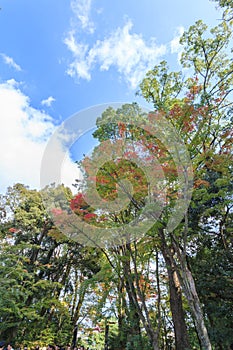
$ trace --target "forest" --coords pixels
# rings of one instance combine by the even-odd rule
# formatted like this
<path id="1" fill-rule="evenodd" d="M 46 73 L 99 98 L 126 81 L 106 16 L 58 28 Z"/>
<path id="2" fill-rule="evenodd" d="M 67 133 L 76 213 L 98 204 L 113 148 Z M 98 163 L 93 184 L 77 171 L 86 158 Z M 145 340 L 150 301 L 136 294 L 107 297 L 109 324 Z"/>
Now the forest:
<path id="1" fill-rule="evenodd" d="M 146 74 L 140 85 L 137 94 L 152 106 L 151 113 L 146 113 L 135 101 L 115 109 L 109 106 L 98 118 L 93 136 L 99 143 L 90 156 L 85 156 L 76 166 L 83 170 L 83 178 L 75 183 L 76 194 L 64 185 L 52 185 L 45 189 L 31 189 L 25 184 L 15 184 L 0 196 L 0 339 L 14 342 L 15 348 L 26 345 L 30 348 L 52 344 L 77 346 L 80 342 L 91 349 L 102 350 L 216 349 L 228 350 L 233 342 L 233 234 L 233 98 L 233 58 L 232 54 L 233 0 L 215 0 L 219 10 L 219 24 L 211 29 L 200 20 L 193 24 L 181 37 L 182 52 L 180 72 L 170 70 L 168 62 L 162 61 Z M 97 199 L 96 192 L 107 205 L 99 211 L 92 205 Z M 67 221 L 77 231 L 74 237 L 67 227 Z M 118 211 L 117 197 L 126 204 Z M 78 237 L 88 229 L 86 240 Z M 43 203 L 50 201 L 50 212 Z M 72 222 L 74 214 L 78 218 L 78 222 Z M 149 226 L 143 225 L 149 219 Z"/>

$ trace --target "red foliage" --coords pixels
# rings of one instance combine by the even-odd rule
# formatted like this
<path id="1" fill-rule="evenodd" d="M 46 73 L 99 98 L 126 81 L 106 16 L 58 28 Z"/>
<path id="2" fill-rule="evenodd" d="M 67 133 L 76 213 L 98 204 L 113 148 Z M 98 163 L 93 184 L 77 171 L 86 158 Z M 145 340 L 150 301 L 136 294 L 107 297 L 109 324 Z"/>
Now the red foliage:
<path id="1" fill-rule="evenodd" d="M 118 124 L 120 138 L 121 136 L 122 138 L 126 130 L 126 125 L 124 123 L 120 122 Z"/>
<path id="2" fill-rule="evenodd" d="M 86 213 L 88 214 L 84 215 L 84 219 L 88 221 L 89 220 L 93 219 L 97 217 L 97 215 L 93 213 Z"/>
<path id="3" fill-rule="evenodd" d="M 53 215 L 57 216 L 62 214 L 64 212 L 59 208 L 54 208 L 50 211 L 54 214 Z"/>
<path id="4" fill-rule="evenodd" d="M 97 325 L 94 329 L 93 327 L 93 331 L 97 332 L 101 332 L 101 328 Z"/>
<path id="5" fill-rule="evenodd" d="M 9 232 L 14 233 L 18 232 L 19 230 L 13 227 L 9 229 Z"/>
<path id="6" fill-rule="evenodd" d="M 83 208 L 87 206 L 87 205 L 83 197 L 83 195 L 84 194 L 81 193 L 77 194 L 72 200 L 71 198 L 70 205 L 71 209 L 74 210 Z"/>
<path id="7" fill-rule="evenodd" d="M 109 184 L 110 183 L 110 179 L 109 179 L 102 177 L 100 179 L 100 176 L 97 180 L 97 183 L 100 185 Z"/>

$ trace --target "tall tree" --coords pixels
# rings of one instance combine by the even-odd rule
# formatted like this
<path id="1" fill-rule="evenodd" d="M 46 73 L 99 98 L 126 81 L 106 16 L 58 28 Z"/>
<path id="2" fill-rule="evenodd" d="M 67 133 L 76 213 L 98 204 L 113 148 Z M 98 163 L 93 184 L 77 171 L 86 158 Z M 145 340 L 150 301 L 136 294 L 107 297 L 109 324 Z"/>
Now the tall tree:
<path id="1" fill-rule="evenodd" d="M 232 89 L 232 61 L 228 55 L 227 51 L 231 35 L 230 25 L 223 21 L 216 27 L 210 30 L 209 36 L 207 26 L 199 21 L 182 35 L 181 42 L 184 51 L 182 55 L 181 62 L 184 67 L 192 69 L 194 77 L 180 80 L 181 73 L 168 72 L 165 61 L 148 73 L 141 85 L 141 93 L 148 101 L 152 102 L 157 110 L 162 110 L 169 122 L 171 122 L 181 135 L 191 156 L 195 173 L 195 181 L 194 194 L 199 193 L 199 200 L 204 199 L 204 192 L 209 183 L 206 175 L 214 170 L 219 182 L 223 176 L 228 185 L 228 190 L 231 182 L 232 143 L 232 126 L 230 114 L 232 103 L 229 99 Z M 190 233 L 190 227 L 199 219 L 192 215 L 193 211 L 189 210 L 190 215 L 186 215 L 184 223 L 169 237 L 165 238 L 170 240 L 170 251 L 174 250 L 177 256 L 173 260 L 193 315 L 201 347 L 205 349 L 212 349 L 204 320 L 204 316 L 191 271 L 187 261 L 187 249 L 192 240 Z M 212 193 L 212 200 L 205 203 L 211 211 L 215 210 L 217 203 L 214 199 L 218 193 Z M 227 200 L 222 206 L 222 211 L 226 211 Z M 220 218 L 216 215 L 212 218 L 217 223 Z M 192 208 L 195 203 L 190 203 Z M 210 209 L 213 205 L 215 209 Z M 199 226 L 202 219 L 200 217 Z"/>
<path id="2" fill-rule="evenodd" d="M 43 205 L 41 192 L 29 189 L 21 184 L 16 184 L 1 198 L 3 213 L 1 220 L 0 278 L 1 282 L 1 292 L 4 297 L 0 300 L 1 316 L 1 324 L 0 328 L 1 336 L 11 341 L 24 342 L 35 345 L 37 341 L 42 343 L 55 342 L 71 342 L 73 328 L 81 317 L 81 308 L 83 304 L 85 293 L 80 292 L 83 281 L 99 271 L 98 261 L 101 254 L 96 250 L 84 247 L 71 241 L 54 226 Z M 62 206 L 69 206 L 69 201 L 64 201 L 60 194 L 60 188 L 51 188 L 50 192 L 52 197 L 59 197 Z M 68 197 L 72 197 L 70 190 L 63 188 Z"/>

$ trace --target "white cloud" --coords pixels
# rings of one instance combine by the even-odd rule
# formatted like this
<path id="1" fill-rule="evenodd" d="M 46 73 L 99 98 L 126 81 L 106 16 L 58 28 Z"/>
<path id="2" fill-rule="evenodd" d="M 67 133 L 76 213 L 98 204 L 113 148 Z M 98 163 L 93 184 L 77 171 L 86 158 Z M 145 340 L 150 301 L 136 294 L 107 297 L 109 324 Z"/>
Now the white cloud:
<path id="1" fill-rule="evenodd" d="M 166 45 L 157 45 L 154 38 L 151 38 L 148 43 L 144 41 L 142 35 L 130 32 L 133 26 L 132 22 L 129 19 L 123 28 L 118 27 L 115 32 L 111 33 L 108 37 L 103 40 L 97 40 L 95 44 L 90 48 L 85 44 L 76 41 L 75 32 L 71 31 L 65 40 L 65 43 L 70 51 L 72 52 L 74 60 L 69 66 L 67 72 L 70 76 L 90 80 L 91 78 L 91 72 L 95 67 L 99 67 L 101 71 L 106 71 L 110 69 L 110 67 L 115 67 L 117 70 L 130 86 L 131 88 L 135 89 L 143 78 L 146 72 L 153 67 L 166 52 Z"/>
<path id="2" fill-rule="evenodd" d="M 10 57 L 3 53 L 1 53 L 1 55 L 3 59 L 4 63 L 15 69 L 17 71 L 22 71 L 22 68 L 13 60 L 14 59 Z"/>
<path id="3" fill-rule="evenodd" d="M 67 74 L 73 77 L 77 76 L 87 80 L 91 79 L 90 69 L 91 67 L 91 63 L 88 63 L 88 57 L 86 57 L 88 54 L 88 46 L 82 43 L 77 43 L 75 40 L 75 32 L 71 31 L 67 37 L 68 38 L 65 38 L 64 42 L 72 53 L 74 57 L 74 61 L 70 64 L 68 69 L 67 70 Z"/>
<path id="4" fill-rule="evenodd" d="M 184 27 L 178 27 L 176 30 L 176 32 L 174 38 L 171 40 L 170 45 L 170 49 L 172 54 L 177 53 L 178 55 L 178 62 L 180 62 L 181 55 L 182 51 L 182 45 L 180 43 L 180 39 L 184 32 Z"/>
<path id="5" fill-rule="evenodd" d="M 81 27 L 83 30 L 87 30 L 89 33 L 93 33 L 95 29 L 94 24 L 90 19 L 90 15 L 92 0 L 72 0 L 71 3 L 71 7 L 76 17 L 81 25 Z"/>
<path id="6" fill-rule="evenodd" d="M 30 104 L 29 97 L 24 94 L 20 89 L 20 85 L 13 79 L 0 84 L 0 116 L 1 120 L 0 137 L 1 160 L 0 167 L 0 192 L 4 193 L 7 187 L 19 182 L 34 188 L 40 188 L 40 174 L 41 162 L 46 145 L 49 138 L 55 129 L 54 121 L 50 116 L 39 110 L 34 108 Z M 68 186 L 75 181 L 70 178 L 74 179 L 78 177 L 76 167 L 68 156 L 62 172 L 62 181 Z"/>
<path id="7" fill-rule="evenodd" d="M 45 106 L 50 107 L 51 105 L 55 100 L 55 98 L 51 96 L 48 97 L 48 98 L 41 101 L 41 104 Z"/>

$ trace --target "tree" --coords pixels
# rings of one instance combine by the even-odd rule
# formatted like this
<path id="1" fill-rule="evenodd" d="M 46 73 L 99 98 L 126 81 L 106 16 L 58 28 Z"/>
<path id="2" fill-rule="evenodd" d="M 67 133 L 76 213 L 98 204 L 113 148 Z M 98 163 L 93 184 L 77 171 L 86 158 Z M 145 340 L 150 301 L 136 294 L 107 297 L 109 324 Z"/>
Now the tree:
<path id="1" fill-rule="evenodd" d="M 43 345 L 49 342 L 61 343 L 66 342 L 71 342 L 73 329 L 82 316 L 82 307 L 84 303 L 85 291 L 81 292 L 81 286 L 83 281 L 99 271 L 98 260 L 101 254 L 96 250 L 83 247 L 79 244 L 71 241 L 54 226 L 43 205 L 41 192 L 29 189 L 22 185 L 18 184 L 8 190 L 7 194 L 1 198 L 4 210 L 1 222 L 1 239 L 0 266 L 1 292 L 3 296 L 0 303 L 1 313 L 1 336 L 11 341 L 14 339 L 19 344 L 23 342 L 33 346 L 37 341 Z M 60 195 L 60 188 L 50 188 L 51 197 L 59 199 L 62 206 L 69 206 L 69 201 L 65 201 Z M 72 196 L 70 191 L 62 187 L 62 191 L 66 191 L 68 198 Z"/>
<path id="2" fill-rule="evenodd" d="M 233 14 L 232 9 L 233 11 L 233 5 L 231 0 L 211 0 L 217 2 L 219 6 L 220 7 L 224 9 L 223 15 L 223 19 L 229 21 L 231 21 L 233 18 Z"/>
<path id="3" fill-rule="evenodd" d="M 100 214 L 105 216 L 105 226 L 107 221 L 108 227 L 119 227 L 119 229 L 140 214 L 141 209 L 145 203 L 145 199 L 148 189 L 148 184 L 142 171 L 134 164 L 134 159 L 146 158 L 144 169 L 148 162 L 148 158 L 152 165 L 153 163 L 148 153 L 148 148 L 160 156 L 161 164 L 171 185 L 177 186 L 177 182 L 174 182 L 174 166 L 171 162 L 170 167 L 167 164 L 168 154 L 159 141 L 144 130 L 129 123 L 129 117 L 133 117 L 142 123 L 149 123 L 150 119 L 142 112 L 136 104 L 126 105 L 115 111 L 109 107 L 97 121 L 97 130 L 93 135 L 103 142 L 103 150 L 100 145 L 94 152 L 92 158 L 86 158 L 83 162 L 84 166 L 87 171 L 86 180 L 84 188 L 88 194 L 87 198 L 90 199 L 93 192 L 93 184 L 96 180 L 96 188 L 104 200 L 114 200 L 116 196 L 116 185 L 124 177 L 133 184 L 134 194 L 130 195 L 125 187 L 124 189 L 130 200 L 128 206 L 119 212 L 109 211 L 109 206 Z M 152 321 L 146 299 L 145 292 L 139 282 L 140 276 L 144 272 L 139 272 L 139 267 L 142 261 L 137 259 L 140 244 L 131 246 L 131 243 L 122 243 L 116 251 L 118 259 L 122 259 L 121 268 L 128 297 L 136 311 L 138 316 L 133 318 L 136 320 L 139 317 L 155 349 L 159 347 L 158 342 L 159 342 L 161 322 L 160 317 L 160 304 L 158 308 L 157 325 Z M 122 153 L 114 155 L 114 147 L 112 155 L 112 162 L 106 162 L 97 173 L 97 177 L 91 169 L 95 168 L 95 159 L 105 151 L 106 153 L 106 146 L 105 141 L 109 139 L 118 147 L 122 150 Z M 178 298 L 172 302 L 174 306 L 179 299 L 182 306 L 182 299 L 180 290 L 177 286 L 178 280 L 175 276 L 175 271 L 171 271 L 170 278 L 173 277 L 173 291 L 177 290 Z M 188 347 L 188 341 L 185 337 L 186 329 L 183 312 L 180 319 L 183 324 L 182 332 L 183 336 L 179 338 L 183 348 Z M 154 177 L 158 176 L 158 166 L 153 167 Z M 117 115 L 121 115 L 123 122 L 116 122 Z M 131 161 L 124 159 L 122 160 L 120 156 L 125 157 L 130 155 Z M 161 190 L 157 189 L 156 195 L 161 196 Z M 155 228 L 153 235 L 157 236 L 158 228 Z M 144 140 L 144 145 L 139 144 L 139 140 Z M 175 202 L 171 195 L 170 203 Z M 177 310 L 172 309 L 174 317 Z M 111 153 L 111 144 L 109 147 L 109 153 Z"/>
<path id="4" fill-rule="evenodd" d="M 169 73 L 165 62 L 148 73 L 141 85 L 142 95 L 149 101 L 153 103 L 156 109 L 162 109 L 168 119 L 176 128 L 182 136 L 191 156 L 195 172 L 194 197 L 199 193 L 198 206 L 203 199 L 205 208 L 208 213 L 206 220 L 210 220 L 210 213 L 215 213 L 212 219 L 215 224 L 219 222 L 219 214 L 216 216 L 216 210 L 220 203 L 221 218 L 220 222 L 224 221 L 226 213 L 230 211 L 231 201 L 228 194 L 225 200 L 216 201 L 217 195 L 224 198 L 219 187 L 217 192 L 209 193 L 209 201 L 205 201 L 205 193 L 210 185 L 208 174 L 215 173 L 215 181 L 226 185 L 228 190 L 231 188 L 232 170 L 231 164 L 232 160 L 232 127 L 230 114 L 232 102 L 228 100 L 232 89 L 232 63 L 227 54 L 227 49 L 231 35 L 231 30 L 228 24 L 224 21 L 210 31 L 212 36 L 207 35 L 207 26 L 199 21 L 182 35 L 181 42 L 184 50 L 182 55 L 181 62 L 184 67 L 192 69 L 195 77 L 177 81 L 177 77 L 181 77 L 179 73 Z M 176 254 L 175 260 L 173 254 L 173 261 L 194 318 L 200 344 L 203 349 L 210 349 L 211 346 L 204 321 L 204 316 L 190 268 L 187 262 L 187 250 L 192 244 L 191 226 L 203 225 L 203 217 L 194 215 L 194 199 L 183 224 L 169 237 L 170 253 L 172 249 Z M 167 91 L 169 96 L 159 93 L 162 91 Z M 164 242 L 168 239 L 165 235 Z"/>

